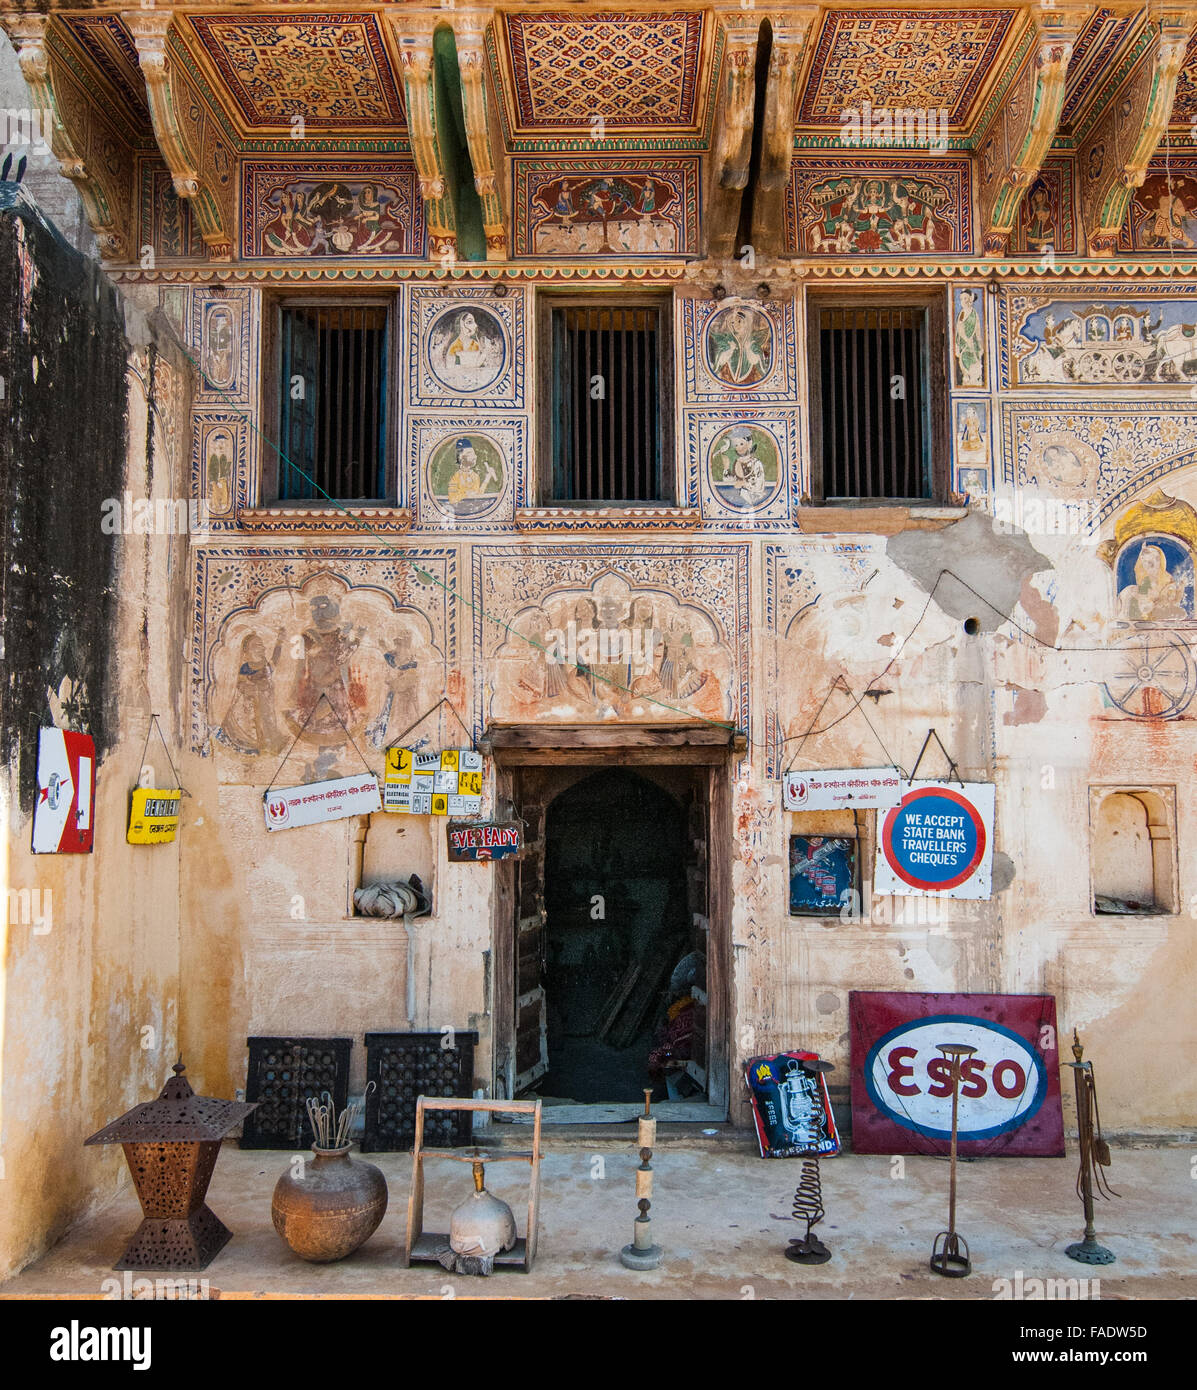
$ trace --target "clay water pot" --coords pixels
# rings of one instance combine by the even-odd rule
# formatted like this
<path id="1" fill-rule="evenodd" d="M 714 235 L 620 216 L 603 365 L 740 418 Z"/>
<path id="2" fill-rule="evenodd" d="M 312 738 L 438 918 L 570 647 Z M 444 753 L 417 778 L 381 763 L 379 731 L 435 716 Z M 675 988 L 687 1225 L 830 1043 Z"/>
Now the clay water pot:
<path id="1" fill-rule="evenodd" d="M 273 1193 L 272 1218 L 276 1230 L 296 1254 L 311 1262 L 330 1262 L 343 1259 L 357 1249 L 378 1227 L 387 1208 L 388 1192 L 384 1175 L 375 1165 L 349 1157 L 352 1144 L 333 1149 L 312 1148 L 313 1158 L 305 1162 L 302 1177 L 293 1176 L 290 1168 L 280 1177 Z"/>

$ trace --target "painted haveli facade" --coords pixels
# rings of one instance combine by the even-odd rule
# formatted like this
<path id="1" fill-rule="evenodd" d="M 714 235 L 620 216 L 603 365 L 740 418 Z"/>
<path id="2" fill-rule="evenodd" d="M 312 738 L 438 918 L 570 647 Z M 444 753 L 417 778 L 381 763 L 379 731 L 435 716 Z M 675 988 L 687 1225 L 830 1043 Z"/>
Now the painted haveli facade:
<path id="1" fill-rule="evenodd" d="M 687 805 L 688 917 L 706 956 L 706 1047 L 692 1101 L 745 1121 L 744 1058 L 801 1044 L 846 1067 L 850 989 L 1050 994 L 1102 1064 L 1108 1127 L 1168 1133 L 1192 1124 L 1193 1072 L 1163 1060 L 1191 1054 L 1197 799 L 1192 776 L 1197 490 L 1197 8 L 1177 3 L 694 8 L 197 4 L 50 4 L 3 16 L 36 108 L 53 111 L 53 151 L 79 190 L 108 275 L 130 302 L 170 320 L 196 375 L 174 489 L 206 507 L 207 527 L 175 552 L 143 631 L 172 656 L 143 690 L 123 678 L 121 737 L 99 774 L 118 822 L 151 712 L 159 713 L 190 795 L 176 848 L 135 852 L 112 832 L 105 909 L 118 916 L 148 853 L 179 857 L 150 1001 L 133 962 L 103 986 L 87 954 L 39 968 L 43 942 L 11 935 L 5 1051 L 52 1022 L 66 1059 L 97 1047 L 107 1063 L 39 1141 L 65 1157 L 63 1192 L 36 1194 L 8 1248 L 28 1250 L 95 1192 L 102 1159 L 75 1153 L 77 1136 L 156 1089 L 177 1046 L 209 1095 L 244 1087 L 246 1036 L 351 1036 L 351 1090 L 361 1090 L 367 1031 L 476 1030 L 473 1085 L 500 1097 L 552 1075 L 542 980 L 525 970 L 555 886 L 550 804 L 601 768 L 627 767 Z M 876 813 L 785 811 L 786 770 L 913 765 L 931 728 L 965 781 L 996 783 L 993 895 L 977 902 L 873 895 Z M 264 790 L 380 769 L 391 745 L 470 746 L 483 752 L 483 818 L 524 820 L 520 863 L 450 864 L 442 819 L 379 814 L 271 835 L 262 824 Z M 792 838 L 841 837 L 856 859 L 841 907 L 791 912 Z M 9 1175 L 52 1076 L 30 1045 L 4 1076 Z M 431 894 L 432 915 L 404 926 L 355 914 L 354 887 L 414 871 Z M 58 889 L 86 938 L 101 850 Z M 10 849 L 10 884 L 46 876 L 17 818 Z M 313 414 L 303 402 L 333 379 L 356 397 Z M 948 772 L 933 739 L 920 775 Z M 152 940 L 154 908 L 128 908 Z M 162 1036 L 137 1050 L 150 1010 Z M 333 338 L 360 356 L 348 376 Z"/>

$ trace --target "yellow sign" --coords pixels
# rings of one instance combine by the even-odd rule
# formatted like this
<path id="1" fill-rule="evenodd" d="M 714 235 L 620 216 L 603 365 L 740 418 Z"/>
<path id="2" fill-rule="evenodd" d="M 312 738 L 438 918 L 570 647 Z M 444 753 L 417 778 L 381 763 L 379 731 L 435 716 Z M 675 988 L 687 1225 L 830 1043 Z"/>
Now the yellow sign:
<path id="1" fill-rule="evenodd" d="M 131 844 L 162 844 L 174 841 L 179 824 L 181 788 L 159 789 L 135 788 L 132 794 L 130 818 L 126 841 Z"/>
<path id="2" fill-rule="evenodd" d="M 449 749 L 433 752 L 393 746 L 386 753 L 383 795 L 383 807 L 385 811 L 408 814 L 465 817 L 482 814 L 482 756 L 473 749 Z"/>

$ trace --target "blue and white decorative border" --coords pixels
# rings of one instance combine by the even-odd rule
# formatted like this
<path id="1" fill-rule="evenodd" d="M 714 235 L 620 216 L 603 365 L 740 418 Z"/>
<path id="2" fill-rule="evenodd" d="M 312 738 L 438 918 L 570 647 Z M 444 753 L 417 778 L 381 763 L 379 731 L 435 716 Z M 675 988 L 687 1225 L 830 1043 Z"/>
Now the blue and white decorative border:
<path id="1" fill-rule="evenodd" d="M 687 297 L 679 301 L 679 338 L 684 351 L 684 400 L 688 403 L 730 404 L 739 401 L 751 404 L 774 402 L 790 403 L 798 400 L 796 327 L 794 302 L 792 298 L 764 301 L 727 299 L 720 301 Z M 706 341 L 709 325 L 719 313 L 736 306 L 759 312 L 769 323 L 774 337 L 770 371 L 764 379 L 750 386 L 740 387 L 723 382 L 712 373 L 707 361 Z"/>
<path id="2" fill-rule="evenodd" d="M 789 529 L 799 498 L 799 413 L 797 409 L 782 411 L 745 407 L 687 412 L 685 422 L 687 468 L 690 506 L 698 505 L 704 522 L 717 523 L 719 527 Z M 768 433 L 776 444 L 779 466 L 778 478 L 773 493 L 757 508 L 736 508 L 719 497 L 711 476 L 711 449 L 718 435 L 734 425 L 750 426 Z"/>

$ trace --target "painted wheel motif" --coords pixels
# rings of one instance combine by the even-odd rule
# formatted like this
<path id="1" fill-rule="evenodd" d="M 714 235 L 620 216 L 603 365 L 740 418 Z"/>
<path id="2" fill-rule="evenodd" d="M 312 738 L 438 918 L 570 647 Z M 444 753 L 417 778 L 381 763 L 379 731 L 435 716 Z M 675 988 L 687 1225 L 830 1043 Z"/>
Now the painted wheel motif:
<path id="1" fill-rule="evenodd" d="M 1113 677 L 1104 686 L 1105 692 L 1118 708 L 1135 718 L 1174 718 L 1186 708 L 1197 684 L 1197 672 L 1187 647 L 1165 634 L 1126 638 L 1115 650 L 1117 669 Z"/>
<path id="2" fill-rule="evenodd" d="M 1136 353 L 1124 350 L 1120 350 L 1110 357 L 1110 364 L 1114 379 L 1120 381 L 1137 381 L 1143 378 L 1145 367 L 1142 358 Z"/>

